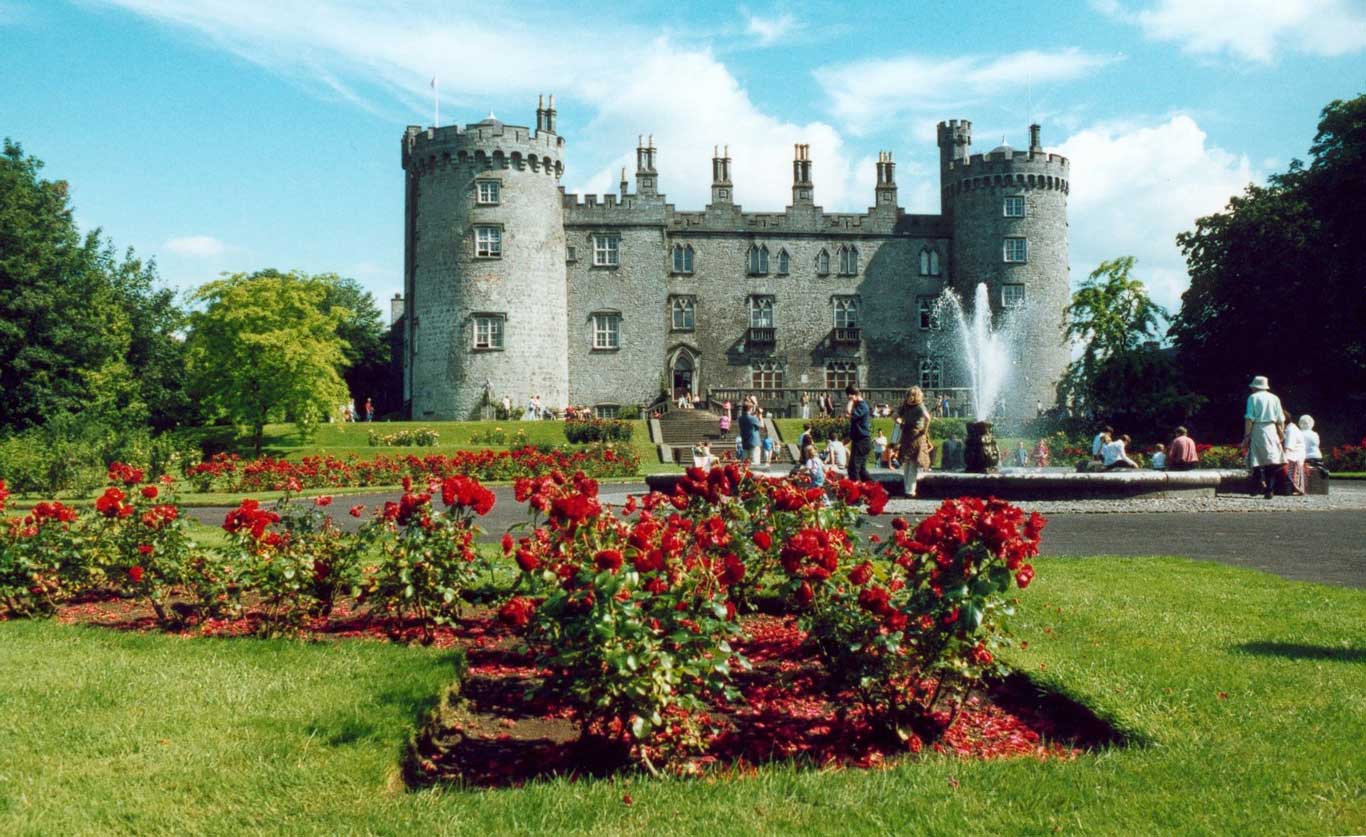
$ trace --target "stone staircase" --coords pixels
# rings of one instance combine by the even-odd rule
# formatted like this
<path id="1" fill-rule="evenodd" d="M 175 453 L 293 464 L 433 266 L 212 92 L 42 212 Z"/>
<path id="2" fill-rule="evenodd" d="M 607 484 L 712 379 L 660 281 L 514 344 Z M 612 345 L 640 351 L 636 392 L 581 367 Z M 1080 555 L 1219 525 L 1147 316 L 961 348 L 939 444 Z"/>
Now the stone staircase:
<path id="1" fill-rule="evenodd" d="M 661 448 L 661 456 L 666 456 L 669 461 L 691 464 L 691 448 L 703 440 L 710 441 L 713 453 L 735 449 L 735 440 L 738 430 L 734 419 L 730 430 L 723 434 L 720 430 L 720 414 L 707 409 L 671 409 L 657 420 L 658 431 L 652 441 Z M 779 441 L 776 428 L 771 421 L 766 421 L 767 430 L 775 442 L 773 462 L 790 464 L 792 460 L 787 445 Z"/>

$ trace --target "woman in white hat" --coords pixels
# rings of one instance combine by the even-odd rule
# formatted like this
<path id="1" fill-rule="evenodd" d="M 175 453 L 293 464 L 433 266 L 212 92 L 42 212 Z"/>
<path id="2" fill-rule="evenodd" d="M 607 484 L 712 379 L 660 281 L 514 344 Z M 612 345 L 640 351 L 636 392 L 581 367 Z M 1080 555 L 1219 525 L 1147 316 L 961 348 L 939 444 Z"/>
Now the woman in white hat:
<path id="1" fill-rule="evenodd" d="M 1285 415 L 1278 397 L 1269 392 L 1268 378 L 1259 375 L 1253 378 L 1249 386 L 1252 391 L 1246 402 L 1243 445 L 1248 449 L 1249 465 L 1264 497 L 1270 499 L 1274 493 L 1285 461 L 1282 443 L 1285 421 Z"/>

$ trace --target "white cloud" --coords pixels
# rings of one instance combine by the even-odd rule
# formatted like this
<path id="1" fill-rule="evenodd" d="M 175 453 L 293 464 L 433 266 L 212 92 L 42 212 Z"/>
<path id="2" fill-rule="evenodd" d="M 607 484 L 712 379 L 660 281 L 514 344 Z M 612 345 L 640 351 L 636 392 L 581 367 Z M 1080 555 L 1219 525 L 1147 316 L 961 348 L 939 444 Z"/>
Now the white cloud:
<path id="1" fill-rule="evenodd" d="M 829 107 L 840 122 L 857 134 L 913 114 L 932 113 L 941 118 L 947 112 L 961 110 L 974 103 L 1004 94 L 1023 95 L 1036 85 L 1044 92 L 1048 85 L 1075 79 L 1120 59 L 1115 56 L 1105 56 L 1071 47 L 1053 52 L 1026 50 L 999 56 L 964 56 L 953 58 L 929 55 L 907 54 L 893 58 L 872 59 L 818 68 L 815 75 L 829 100 Z"/>
<path id="2" fill-rule="evenodd" d="M 1209 144 L 1205 133 L 1189 115 L 1179 114 L 1160 120 L 1099 124 L 1072 135 L 1056 149 L 1070 159 L 1072 177 L 1069 198 L 1069 236 L 1074 283 L 1082 280 L 1100 261 L 1128 254 L 1138 258 L 1137 275 L 1148 283 L 1153 299 L 1174 312 L 1179 308 L 1180 295 L 1189 284 L 1184 260 L 1174 240 L 1177 233 L 1193 228 L 1195 218 L 1222 210 L 1230 197 L 1241 192 L 1249 182 L 1262 180 L 1262 173 L 1252 170 L 1248 158 Z"/>
<path id="3" fill-rule="evenodd" d="M 1366 5 L 1357 0 L 1158 0 L 1143 8 L 1131 9 L 1114 0 L 1097 0 L 1092 5 L 1102 13 L 1137 26 L 1151 39 L 1179 43 L 1185 51 L 1198 55 L 1228 55 L 1261 63 L 1272 62 L 1279 51 L 1290 50 L 1320 56 L 1339 56 L 1366 49 Z"/>
<path id="4" fill-rule="evenodd" d="M 768 17 L 751 14 L 746 16 L 745 33 L 751 37 L 757 46 L 765 47 L 773 45 L 783 40 L 800 29 L 800 24 L 791 14 L 783 13 Z"/>
<path id="5" fill-rule="evenodd" d="M 222 241 L 214 237 L 206 235 L 190 235 L 188 236 L 174 237 L 168 240 L 162 245 L 163 249 L 180 256 L 195 258 L 214 258 L 223 255 L 232 249 Z"/>

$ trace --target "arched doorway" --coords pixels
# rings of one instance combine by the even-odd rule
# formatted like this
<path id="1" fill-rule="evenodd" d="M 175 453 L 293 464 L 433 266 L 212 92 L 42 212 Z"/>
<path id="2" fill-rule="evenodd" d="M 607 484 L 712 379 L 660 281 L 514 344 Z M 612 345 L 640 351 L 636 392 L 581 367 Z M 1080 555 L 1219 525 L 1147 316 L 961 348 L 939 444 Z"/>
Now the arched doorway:
<path id="1" fill-rule="evenodd" d="M 671 396 L 675 399 L 685 394 L 690 400 L 695 401 L 700 391 L 700 379 L 696 355 L 685 347 L 680 347 L 673 353 L 670 364 L 670 379 L 672 383 Z"/>

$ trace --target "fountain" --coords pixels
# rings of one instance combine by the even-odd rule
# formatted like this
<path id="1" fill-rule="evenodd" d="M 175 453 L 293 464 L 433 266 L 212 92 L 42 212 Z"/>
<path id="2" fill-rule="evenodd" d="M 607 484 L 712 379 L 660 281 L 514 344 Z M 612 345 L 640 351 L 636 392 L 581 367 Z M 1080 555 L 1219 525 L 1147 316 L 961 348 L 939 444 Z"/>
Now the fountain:
<path id="1" fill-rule="evenodd" d="M 941 316 L 946 310 L 952 314 L 952 325 L 958 338 L 960 357 L 968 373 L 972 398 L 971 408 L 975 421 L 968 423 L 964 449 L 966 471 L 972 473 L 987 473 L 995 470 L 999 464 L 999 452 L 993 436 L 991 419 L 1006 384 L 1010 364 L 1012 332 L 1009 321 L 999 328 L 993 328 L 989 290 L 984 282 L 976 286 L 970 323 L 957 296 L 946 288 L 938 303 Z"/>

